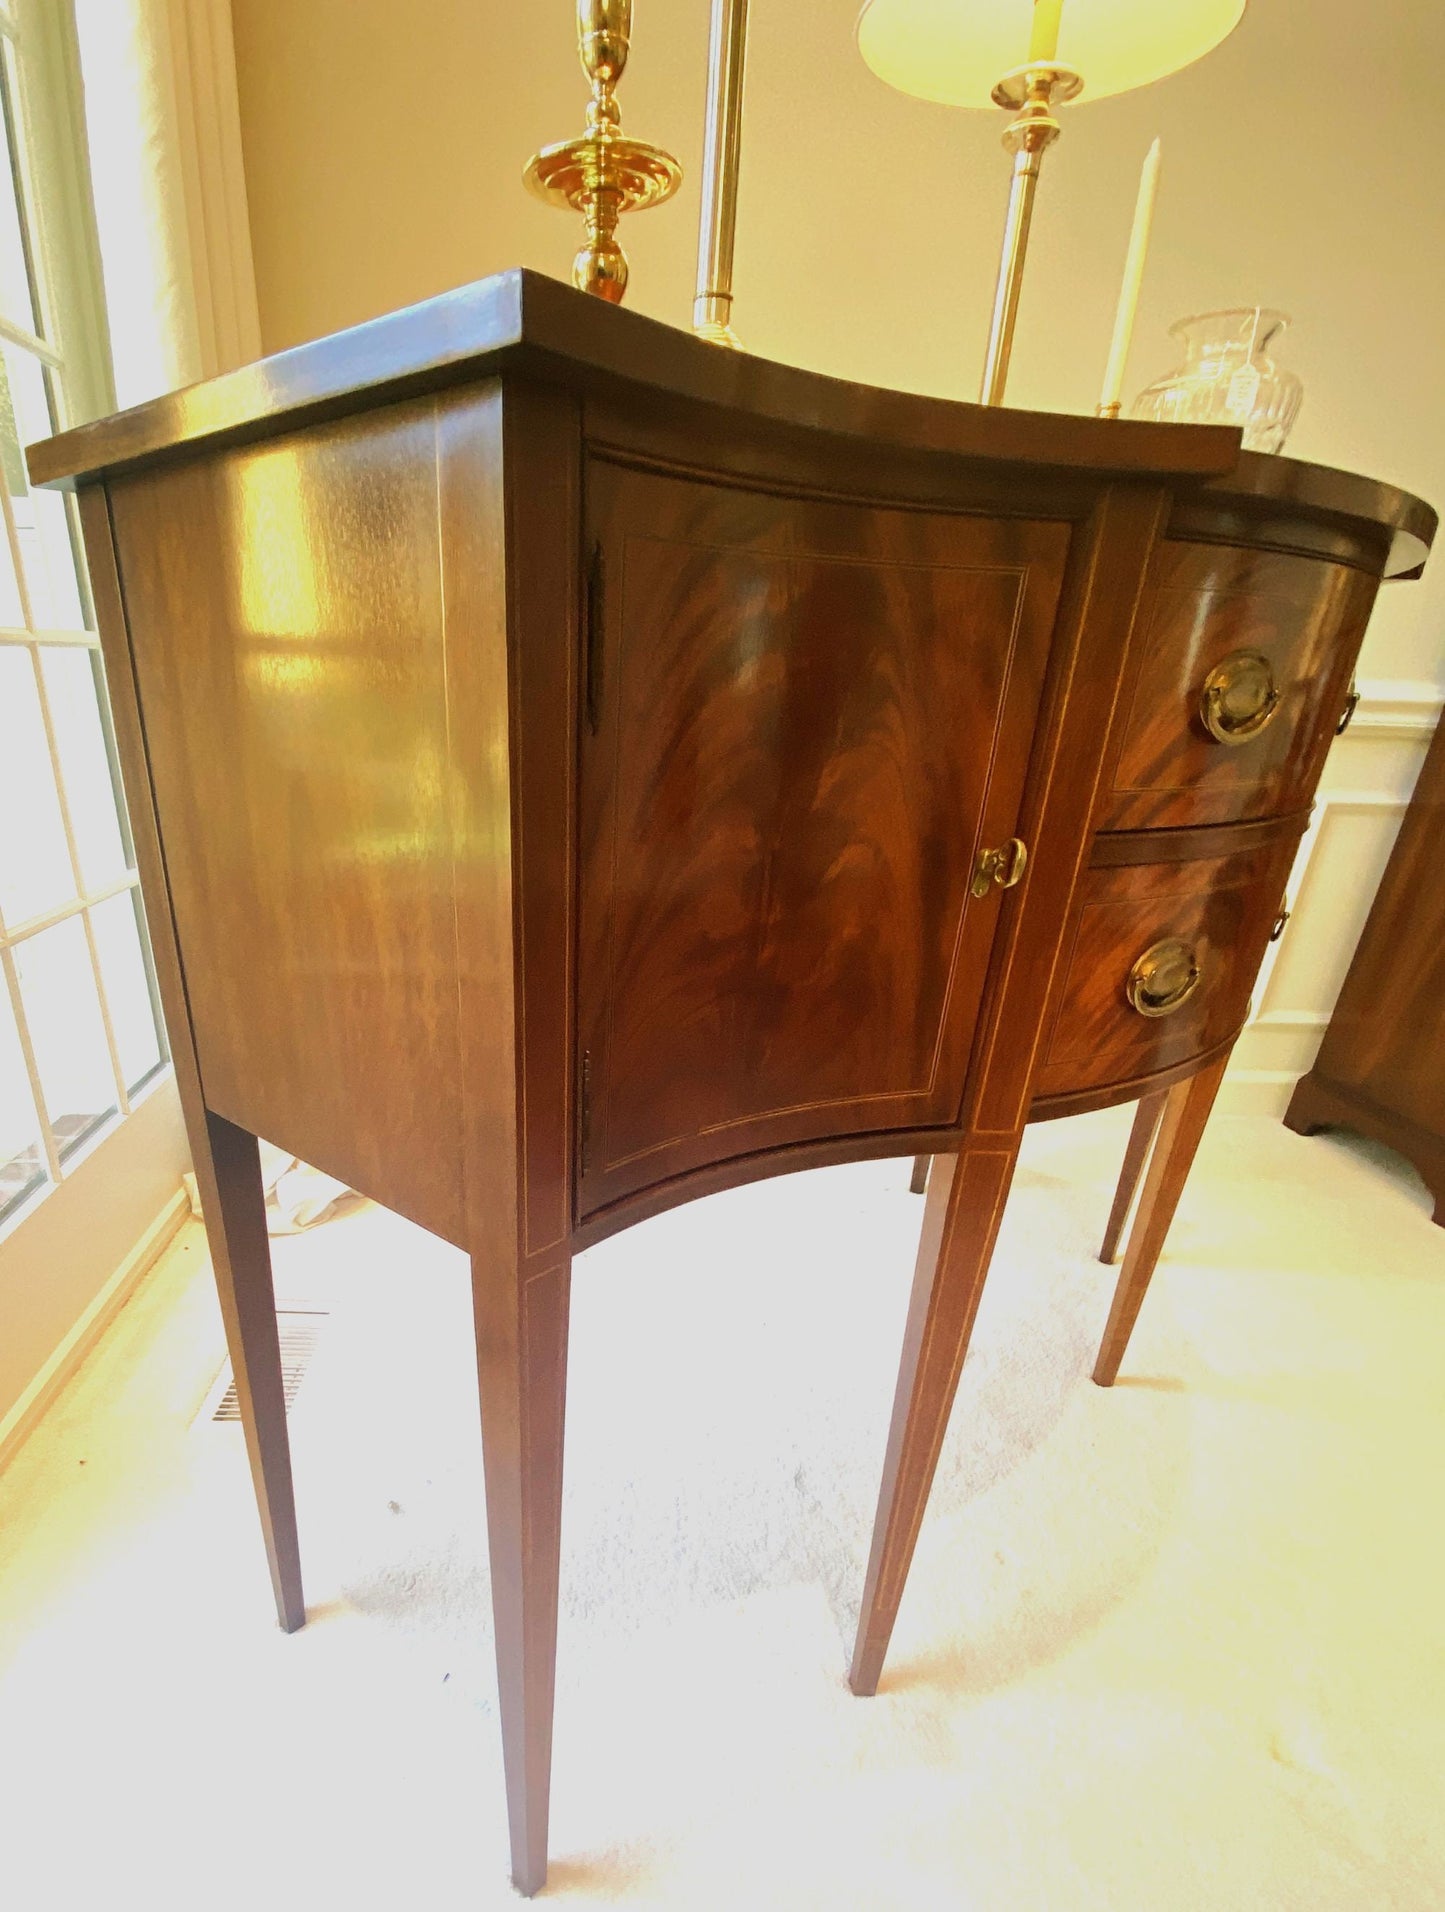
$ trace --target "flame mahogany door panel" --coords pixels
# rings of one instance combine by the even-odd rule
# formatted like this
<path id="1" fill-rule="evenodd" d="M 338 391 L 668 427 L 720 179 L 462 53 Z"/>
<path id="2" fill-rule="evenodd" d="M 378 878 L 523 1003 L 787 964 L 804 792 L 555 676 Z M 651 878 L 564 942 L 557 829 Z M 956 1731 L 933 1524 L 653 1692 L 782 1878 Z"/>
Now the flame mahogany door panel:
<path id="1" fill-rule="evenodd" d="M 911 511 L 730 487 L 594 461 L 586 483 L 586 553 L 591 574 L 581 754 L 581 870 L 578 1037 L 583 1103 L 578 1205 L 581 1216 L 673 1175 L 729 1157 L 813 1138 L 956 1122 L 999 905 L 999 892 L 970 896 L 974 857 L 1014 834 L 1069 540 L 1068 524 Z"/>

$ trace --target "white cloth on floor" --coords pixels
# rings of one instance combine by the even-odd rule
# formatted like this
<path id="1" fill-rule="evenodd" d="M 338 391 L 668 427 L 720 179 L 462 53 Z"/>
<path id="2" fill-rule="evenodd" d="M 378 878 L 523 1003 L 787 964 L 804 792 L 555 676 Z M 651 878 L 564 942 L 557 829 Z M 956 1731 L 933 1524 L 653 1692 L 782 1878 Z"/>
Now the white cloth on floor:
<path id="1" fill-rule="evenodd" d="M 261 1142 L 260 1147 L 263 1184 L 266 1190 L 268 1232 L 275 1235 L 299 1232 L 326 1219 L 349 1190 L 345 1183 L 308 1165 L 271 1144 Z"/>
<path id="2" fill-rule="evenodd" d="M 343 1182 L 308 1165 L 274 1145 L 261 1141 L 259 1145 L 269 1235 L 283 1235 L 302 1231 L 328 1218 L 351 1191 Z M 193 1172 L 184 1176 L 193 1214 L 201 1216 L 198 1186 Z"/>

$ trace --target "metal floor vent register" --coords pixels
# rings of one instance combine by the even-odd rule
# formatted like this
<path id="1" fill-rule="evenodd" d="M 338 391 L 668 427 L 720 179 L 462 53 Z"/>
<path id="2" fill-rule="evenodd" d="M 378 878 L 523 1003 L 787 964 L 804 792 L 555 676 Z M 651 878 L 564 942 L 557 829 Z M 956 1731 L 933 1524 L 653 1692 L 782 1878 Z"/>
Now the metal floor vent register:
<path id="1" fill-rule="evenodd" d="M 277 1309 L 277 1321 L 285 1404 L 289 1413 L 309 1366 L 327 1317 L 326 1310 Z M 236 1385 L 231 1363 L 227 1360 L 197 1420 L 236 1423 L 241 1419 Z"/>

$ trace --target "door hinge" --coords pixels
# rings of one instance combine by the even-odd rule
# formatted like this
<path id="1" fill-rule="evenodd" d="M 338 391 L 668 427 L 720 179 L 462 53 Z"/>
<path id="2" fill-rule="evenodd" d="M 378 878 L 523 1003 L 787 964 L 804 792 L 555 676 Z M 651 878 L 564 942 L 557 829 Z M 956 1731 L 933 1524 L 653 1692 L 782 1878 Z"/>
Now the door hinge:
<path id="1" fill-rule="evenodd" d="M 600 539 L 594 546 L 587 574 L 585 614 L 584 687 L 586 717 L 589 729 L 595 735 L 599 726 L 602 686 L 604 557 Z"/>
<path id="2" fill-rule="evenodd" d="M 588 1170 L 591 1133 L 591 1060 L 589 1051 L 584 1051 L 581 1059 L 578 1110 L 578 1166 L 579 1177 L 584 1176 Z"/>

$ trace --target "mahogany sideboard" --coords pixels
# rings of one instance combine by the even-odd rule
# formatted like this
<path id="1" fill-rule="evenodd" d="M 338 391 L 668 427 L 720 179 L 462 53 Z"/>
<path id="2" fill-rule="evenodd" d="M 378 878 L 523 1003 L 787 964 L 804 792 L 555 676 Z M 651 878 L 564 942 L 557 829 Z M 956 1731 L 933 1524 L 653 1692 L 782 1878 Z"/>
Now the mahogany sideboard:
<path id="1" fill-rule="evenodd" d="M 76 485 L 156 959 L 283 1627 L 305 1618 L 256 1136 L 271 1139 L 470 1253 L 513 1877 L 529 1893 L 545 1880 L 569 1282 L 573 1254 L 637 1219 L 726 1184 L 826 1162 L 923 1151 L 935 1155 L 851 1681 L 876 1688 L 1026 1121 L 1139 1097 L 1162 1120 L 1098 1377 L 1111 1380 L 1256 974 L 1380 578 L 1420 567 L 1435 528 L 1429 508 L 1384 484 L 1241 450 L 1235 432 L 991 410 L 844 383 L 720 349 L 527 272 L 511 272 L 30 448 L 32 478 Z"/>
<path id="2" fill-rule="evenodd" d="M 1418 1168 L 1434 1200 L 1433 1221 L 1445 1227 L 1445 725 L 1437 729 L 1312 1070 L 1298 1081 L 1285 1117 L 1287 1125 L 1305 1135 L 1336 1126 L 1357 1131 L 1395 1148 Z"/>

